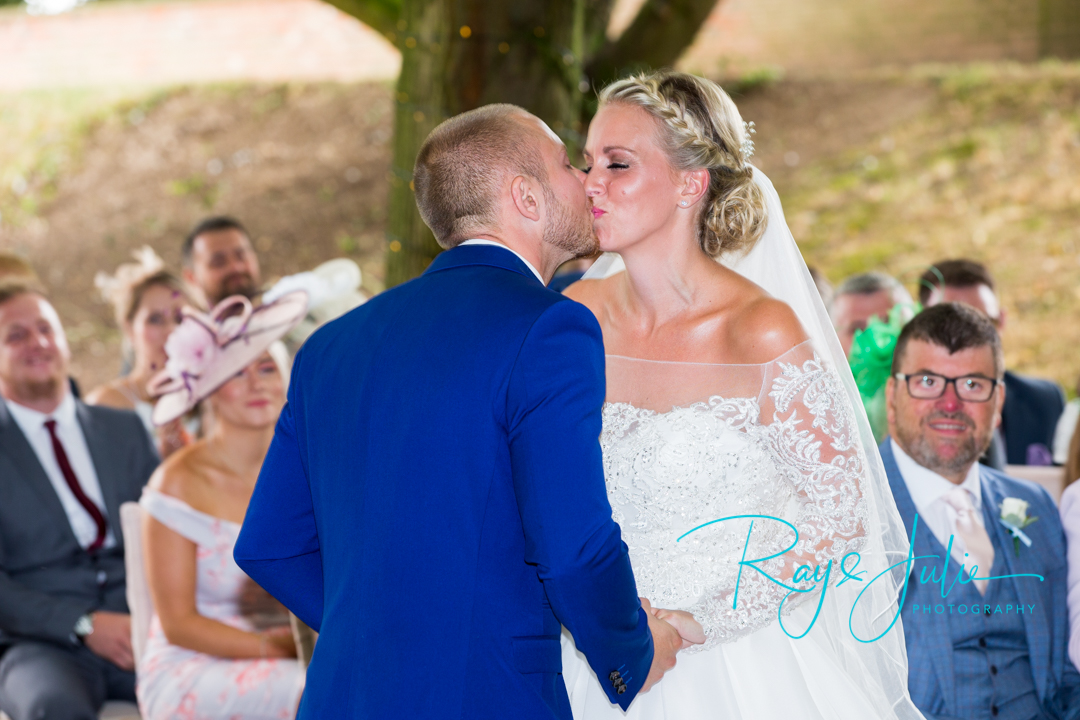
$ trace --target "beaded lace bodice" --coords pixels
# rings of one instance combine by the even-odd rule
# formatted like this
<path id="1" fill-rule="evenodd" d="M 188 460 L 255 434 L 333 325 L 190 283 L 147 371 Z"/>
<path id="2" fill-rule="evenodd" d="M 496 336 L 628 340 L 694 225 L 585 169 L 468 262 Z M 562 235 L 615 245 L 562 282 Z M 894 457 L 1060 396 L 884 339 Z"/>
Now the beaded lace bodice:
<path id="1" fill-rule="evenodd" d="M 728 366 L 658 363 L 608 356 L 609 402 L 605 405 L 602 443 L 609 500 L 628 546 L 640 594 L 657 606 L 690 611 L 706 630 L 707 643 L 695 651 L 730 642 L 777 621 L 778 609 L 788 591 L 752 568 L 744 567 L 739 580 L 740 560 L 749 560 L 779 555 L 756 566 L 790 586 L 798 565 L 825 566 L 860 548 L 867 518 L 860 488 L 865 462 L 850 409 L 836 375 L 805 342 L 769 364 Z M 790 528 L 775 519 L 750 518 L 711 522 L 738 515 L 758 515 L 784 519 L 799 529 L 798 545 L 783 555 L 795 538 Z M 660 398 L 691 398 L 705 389 L 702 400 L 671 405 L 666 412 Z M 812 595 L 798 593 L 784 601 L 785 612 Z M 629 402 L 617 401 L 620 395 L 638 395 Z"/>

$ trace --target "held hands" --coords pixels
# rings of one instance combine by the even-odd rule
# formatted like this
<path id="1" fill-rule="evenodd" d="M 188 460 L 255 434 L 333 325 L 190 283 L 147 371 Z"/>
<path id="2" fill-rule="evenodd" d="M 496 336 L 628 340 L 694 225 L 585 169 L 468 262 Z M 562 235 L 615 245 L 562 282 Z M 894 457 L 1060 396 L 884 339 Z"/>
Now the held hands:
<path id="1" fill-rule="evenodd" d="M 676 665 L 676 655 L 681 645 L 681 639 L 675 628 L 666 622 L 656 618 L 647 599 L 642 598 L 642 606 L 648 613 L 648 625 L 653 638 L 654 654 L 653 660 L 647 677 L 640 692 L 645 693 L 662 678 L 664 674 Z"/>
<path id="2" fill-rule="evenodd" d="M 656 608 L 651 608 L 651 611 L 657 619 L 666 622 L 676 629 L 680 636 L 682 641 L 680 649 L 685 649 L 694 645 L 699 645 L 705 643 L 705 635 L 702 627 L 689 612 Z"/>
<path id="3" fill-rule="evenodd" d="M 95 654 L 111 662 L 123 670 L 134 671 L 134 661 L 131 643 L 131 621 L 129 615 L 104 611 L 92 612 L 93 631 L 83 638 L 84 645 Z"/>
<path id="4" fill-rule="evenodd" d="M 648 624 L 653 637 L 654 651 L 653 662 L 641 692 L 646 692 L 662 678 L 664 674 L 675 666 L 678 651 L 695 644 L 702 644 L 705 639 L 703 630 L 688 612 L 653 608 L 647 598 L 640 598 L 643 608 L 648 614 Z"/>

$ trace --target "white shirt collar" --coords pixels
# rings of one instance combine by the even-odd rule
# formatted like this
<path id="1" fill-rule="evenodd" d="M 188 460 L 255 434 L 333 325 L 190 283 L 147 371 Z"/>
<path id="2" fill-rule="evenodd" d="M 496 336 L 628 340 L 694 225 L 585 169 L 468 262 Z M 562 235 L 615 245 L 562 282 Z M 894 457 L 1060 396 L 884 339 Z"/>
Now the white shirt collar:
<path id="1" fill-rule="evenodd" d="M 65 390 L 64 398 L 56 409 L 51 413 L 43 413 L 20 404 L 10 399 L 6 399 L 6 404 L 13 417 L 19 425 L 24 435 L 41 429 L 46 421 L 51 418 L 56 420 L 58 425 L 69 426 L 76 422 L 76 403 L 70 391 Z"/>
<path id="2" fill-rule="evenodd" d="M 957 486 L 939 474 L 921 465 L 904 451 L 893 438 L 889 438 L 897 465 L 908 489 L 916 508 L 926 508 L 932 503 L 941 499 Z M 974 462 L 960 486 L 968 490 L 972 498 L 972 504 L 976 510 L 981 510 L 981 488 L 979 462 Z"/>
<path id="3" fill-rule="evenodd" d="M 524 257 L 519 253 L 508 246 L 500 242 L 484 239 L 468 239 L 458 245 L 489 245 L 503 248 L 511 252 L 519 258 L 540 281 L 542 285 L 546 285 L 542 276 L 532 264 Z"/>

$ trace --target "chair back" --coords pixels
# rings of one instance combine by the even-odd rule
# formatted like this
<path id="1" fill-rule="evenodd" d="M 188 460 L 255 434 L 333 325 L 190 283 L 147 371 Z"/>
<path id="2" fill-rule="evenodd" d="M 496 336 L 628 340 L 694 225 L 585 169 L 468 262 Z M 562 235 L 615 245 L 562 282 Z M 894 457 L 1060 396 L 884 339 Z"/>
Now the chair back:
<path id="1" fill-rule="evenodd" d="M 120 506 L 120 516 L 125 548 L 126 594 L 131 617 L 132 639 L 132 646 L 136 667 L 138 667 L 146 645 L 151 620 L 153 613 L 153 604 L 146 576 L 142 542 L 142 522 L 143 510 L 137 502 L 126 502 Z"/>
<path id="2" fill-rule="evenodd" d="M 302 670 L 306 670 L 311 660 L 318 635 L 315 631 L 300 620 L 297 616 L 289 612 L 290 623 L 297 652 L 297 659 Z"/>
<path id="3" fill-rule="evenodd" d="M 1007 465 L 1004 472 L 1010 476 L 1034 482 L 1040 485 L 1049 492 L 1055 503 L 1060 504 L 1060 499 L 1065 487 L 1065 468 L 1058 466 L 1041 466 Z"/>

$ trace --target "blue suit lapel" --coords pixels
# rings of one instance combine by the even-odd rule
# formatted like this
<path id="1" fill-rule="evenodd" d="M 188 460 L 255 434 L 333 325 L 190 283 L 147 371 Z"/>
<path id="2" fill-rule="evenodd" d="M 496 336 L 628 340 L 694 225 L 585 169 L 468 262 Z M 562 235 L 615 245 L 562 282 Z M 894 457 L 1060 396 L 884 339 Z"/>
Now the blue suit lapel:
<path id="1" fill-rule="evenodd" d="M 1035 606 L 1031 613 L 1024 612 L 1023 619 L 1033 676 L 1040 701 L 1045 700 L 1050 672 L 1050 646 L 1046 639 L 1050 637 L 1049 626 L 1044 607 L 1045 601 L 1040 592 L 1042 585 L 1037 578 L 1015 578 L 1013 582 L 1019 602 L 1025 605 L 1025 609 Z M 995 552 L 1003 553 L 1004 564 L 1009 575 L 1030 573 L 1042 575 L 1042 566 L 1036 562 L 1038 538 L 1032 536 L 1033 544 L 1030 549 L 1021 544 L 1019 556 L 1016 555 L 1012 534 L 999 521 L 999 508 L 1006 496 L 999 482 L 986 471 L 981 469 L 980 475 L 983 498 L 984 522 L 995 546 Z"/>
<path id="2" fill-rule="evenodd" d="M 948 708 L 956 708 L 956 693 L 951 634 L 944 614 L 930 613 L 920 617 L 920 622 L 928 622 L 932 629 L 924 638 L 931 646 L 923 646 L 919 649 L 928 656 L 935 670 L 944 700 Z M 889 437 L 880 446 L 882 458 L 897 507 L 911 539 L 916 509 L 905 482 L 896 463 Z M 914 536 L 914 553 L 916 557 L 932 555 L 944 556 L 945 552 L 933 539 L 932 533 L 920 523 Z M 918 582 L 917 561 L 908 579 L 907 593 L 917 596 L 932 593 L 933 585 L 924 586 Z"/>
<path id="3" fill-rule="evenodd" d="M 506 247 L 489 245 L 465 245 L 453 248 L 438 255 L 425 272 L 425 275 L 465 266 L 484 266 L 495 267 L 515 272 L 524 276 L 537 285 L 543 287 L 539 279 L 517 255 Z"/>

